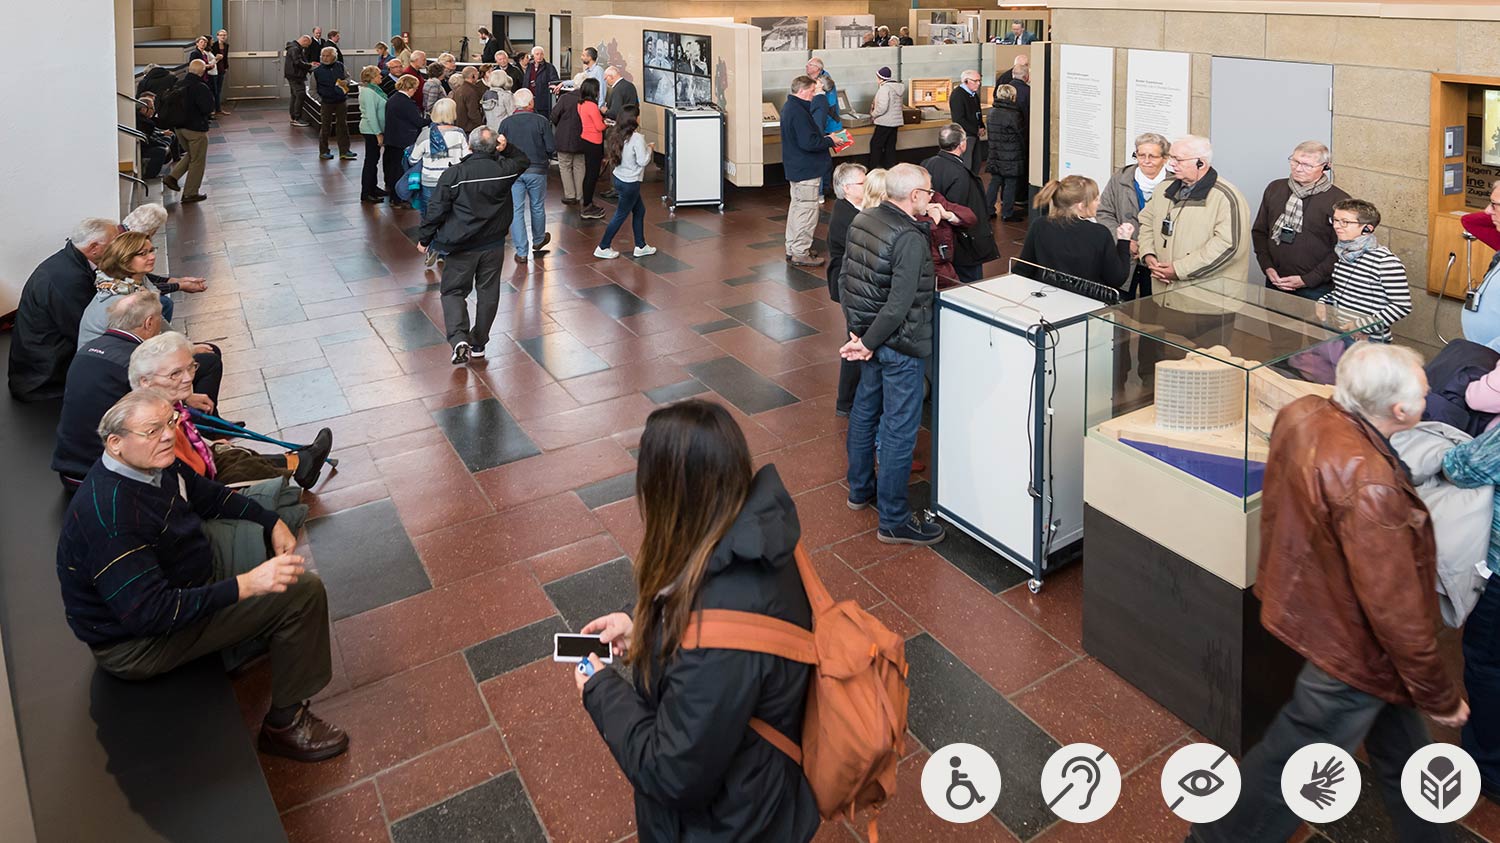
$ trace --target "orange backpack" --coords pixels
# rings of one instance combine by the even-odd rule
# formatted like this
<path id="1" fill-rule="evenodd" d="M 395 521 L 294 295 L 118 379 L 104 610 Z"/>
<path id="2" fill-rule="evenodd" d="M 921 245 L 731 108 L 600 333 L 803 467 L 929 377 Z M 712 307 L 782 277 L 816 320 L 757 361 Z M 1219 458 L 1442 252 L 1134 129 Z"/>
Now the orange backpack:
<path id="1" fill-rule="evenodd" d="M 856 811 L 872 805 L 876 813 L 896 791 L 898 765 L 904 754 L 909 693 L 903 640 L 853 601 L 834 602 L 799 542 L 794 555 L 812 611 L 812 632 L 780 619 L 756 613 L 710 609 L 697 612 L 683 635 L 683 649 L 710 648 L 761 652 L 817 667 L 809 685 L 800 746 L 760 718 L 752 718 L 749 727 L 802 766 L 824 819 L 847 816 L 852 820 Z M 872 817 L 869 828 L 869 843 L 877 843 L 876 818 Z"/>

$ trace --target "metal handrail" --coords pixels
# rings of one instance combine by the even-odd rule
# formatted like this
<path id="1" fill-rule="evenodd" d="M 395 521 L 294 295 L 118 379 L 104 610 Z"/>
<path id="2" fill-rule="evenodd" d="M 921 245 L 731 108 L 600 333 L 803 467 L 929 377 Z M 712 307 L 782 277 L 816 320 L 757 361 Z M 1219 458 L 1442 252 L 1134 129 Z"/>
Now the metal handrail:
<path id="1" fill-rule="evenodd" d="M 136 140 L 137 144 L 142 144 L 149 140 L 147 135 L 135 129 L 125 126 L 122 124 L 117 124 L 118 131 L 131 137 Z"/>
<path id="2" fill-rule="evenodd" d="M 133 175 L 123 172 L 119 172 L 120 179 L 121 178 L 141 186 L 147 193 L 149 196 L 149 184 L 145 181 Z"/>
<path id="3" fill-rule="evenodd" d="M 146 105 L 145 101 L 117 91 L 116 95 L 126 100 L 134 103 L 138 105 Z"/>

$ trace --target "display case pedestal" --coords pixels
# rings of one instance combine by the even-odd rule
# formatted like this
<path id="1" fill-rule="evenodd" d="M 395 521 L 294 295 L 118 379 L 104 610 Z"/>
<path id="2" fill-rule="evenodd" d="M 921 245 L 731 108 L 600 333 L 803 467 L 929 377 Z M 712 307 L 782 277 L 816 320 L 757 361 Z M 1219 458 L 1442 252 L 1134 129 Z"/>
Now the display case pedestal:
<path id="1" fill-rule="evenodd" d="M 1219 746 L 1239 757 L 1255 743 L 1290 695 L 1303 659 L 1262 628 L 1259 619 L 1260 603 L 1249 588 L 1239 588 L 1088 505 L 1085 510 L 1083 643 L 1085 651 Z"/>

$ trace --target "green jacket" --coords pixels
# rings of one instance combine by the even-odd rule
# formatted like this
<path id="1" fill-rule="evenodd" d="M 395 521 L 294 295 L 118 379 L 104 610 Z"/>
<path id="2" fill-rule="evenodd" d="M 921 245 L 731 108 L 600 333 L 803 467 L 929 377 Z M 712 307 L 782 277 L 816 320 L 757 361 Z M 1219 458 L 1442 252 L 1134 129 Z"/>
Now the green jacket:
<path id="1" fill-rule="evenodd" d="M 384 134 L 387 94 L 377 85 L 361 84 L 359 88 L 359 110 L 360 116 L 359 133 L 369 135 L 380 135 Z"/>

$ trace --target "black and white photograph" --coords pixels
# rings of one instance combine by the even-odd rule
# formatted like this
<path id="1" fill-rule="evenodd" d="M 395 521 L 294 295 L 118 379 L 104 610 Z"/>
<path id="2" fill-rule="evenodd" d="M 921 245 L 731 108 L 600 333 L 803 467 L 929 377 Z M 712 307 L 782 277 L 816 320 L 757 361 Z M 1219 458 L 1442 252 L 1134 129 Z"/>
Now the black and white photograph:
<path id="1" fill-rule="evenodd" d="M 675 74 L 671 71 L 648 66 L 645 70 L 644 82 L 645 86 L 644 95 L 646 102 L 670 108 L 676 106 L 675 81 Z"/>
<path id="2" fill-rule="evenodd" d="M 860 47 L 868 36 L 875 32 L 875 17 L 871 15 L 840 15 L 822 17 L 823 49 L 855 49 Z"/>
<path id="3" fill-rule="evenodd" d="M 931 25 L 929 33 L 931 42 L 935 44 L 961 44 L 969 42 L 969 27 L 965 24 L 935 24 Z"/>
<path id="4" fill-rule="evenodd" d="M 795 17 L 756 17 L 750 19 L 750 24 L 761 29 L 761 52 L 802 51 L 808 50 L 808 18 L 804 16 Z"/>
<path id="5" fill-rule="evenodd" d="M 712 104 L 709 77 L 684 74 L 677 74 L 676 81 L 676 108 L 683 109 L 706 107 Z"/>
<path id="6" fill-rule="evenodd" d="M 662 68 L 671 71 L 674 67 L 674 58 L 678 48 L 678 36 L 674 33 L 670 33 L 646 30 L 643 34 L 643 52 L 646 67 Z"/>
<path id="7" fill-rule="evenodd" d="M 706 77 L 710 75 L 711 59 L 711 40 L 709 36 L 682 34 L 674 36 L 678 39 L 679 54 L 674 68 L 678 74 L 689 74 Z"/>

